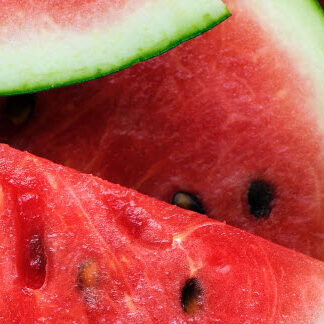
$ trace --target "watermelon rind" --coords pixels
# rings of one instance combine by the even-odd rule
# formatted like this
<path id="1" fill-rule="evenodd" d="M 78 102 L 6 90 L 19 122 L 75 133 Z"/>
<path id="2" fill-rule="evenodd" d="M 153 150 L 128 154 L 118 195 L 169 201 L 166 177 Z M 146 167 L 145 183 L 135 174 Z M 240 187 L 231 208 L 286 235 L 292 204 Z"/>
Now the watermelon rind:
<path id="1" fill-rule="evenodd" d="M 269 31 L 281 47 L 295 63 L 295 67 L 303 80 L 308 80 L 313 90 L 313 96 L 309 96 L 309 105 L 314 107 L 314 111 L 317 116 L 320 127 L 324 130 L 324 84 L 323 80 L 324 74 L 324 12 L 317 0 L 273 0 L 269 1 L 251 0 L 239 0 L 239 4 L 242 10 L 252 10 L 251 14 L 257 16 L 259 21 L 261 21 L 265 32 Z"/>
<path id="2" fill-rule="evenodd" d="M 26 16 L 26 31 L 23 25 L 17 34 L 9 34 L 8 39 L 0 38 L 0 95 L 11 95 L 32 92 L 72 84 L 97 78 L 126 68 L 136 63 L 156 56 L 210 29 L 230 16 L 230 12 L 221 0 L 161 0 L 157 1 L 146 1 L 132 11 L 128 10 L 119 20 L 112 23 L 91 26 L 85 30 L 74 30 L 74 26 L 56 26 L 42 30 L 42 24 L 30 27 L 27 22 L 31 20 L 32 12 L 22 14 Z M 9 27 L 3 32 L 6 36 L 6 30 L 14 27 Z"/>

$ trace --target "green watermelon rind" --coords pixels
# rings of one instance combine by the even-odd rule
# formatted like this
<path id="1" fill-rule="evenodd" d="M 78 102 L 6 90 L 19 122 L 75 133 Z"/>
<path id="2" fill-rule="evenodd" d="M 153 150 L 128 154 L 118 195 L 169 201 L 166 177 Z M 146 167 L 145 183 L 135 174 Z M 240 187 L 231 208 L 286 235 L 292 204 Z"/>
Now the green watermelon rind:
<path id="1" fill-rule="evenodd" d="M 322 14 L 324 20 L 324 10 L 321 5 L 318 1 L 319 0 L 310 0 L 316 8 L 317 10 L 318 8 L 321 14 Z"/>
<path id="2" fill-rule="evenodd" d="M 110 66 L 108 69 L 97 67 L 95 73 L 89 73 L 89 69 L 86 68 L 74 73 L 71 77 L 66 79 L 63 81 L 51 81 L 51 74 L 55 76 L 55 73 L 46 73 L 46 78 L 41 79 L 41 82 L 31 83 L 27 77 L 25 84 L 21 84 L 15 87 L 11 87 L 6 89 L 1 85 L 1 78 L 0 81 L 0 96 L 5 96 L 21 94 L 35 92 L 74 84 L 88 81 L 105 76 L 109 74 L 117 72 L 140 62 L 157 56 L 173 48 L 186 41 L 198 36 L 214 27 L 231 16 L 231 14 L 226 6 L 223 4 L 222 12 L 213 17 L 209 14 L 205 14 L 201 19 L 191 26 L 191 29 L 186 28 L 183 33 L 179 34 L 179 37 L 171 40 L 168 38 L 163 39 L 153 47 L 142 50 L 138 50 L 138 54 L 129 58 L 124 62 L 115 66 Z M 50 80 L 47 83 L 44 79 Z"/>

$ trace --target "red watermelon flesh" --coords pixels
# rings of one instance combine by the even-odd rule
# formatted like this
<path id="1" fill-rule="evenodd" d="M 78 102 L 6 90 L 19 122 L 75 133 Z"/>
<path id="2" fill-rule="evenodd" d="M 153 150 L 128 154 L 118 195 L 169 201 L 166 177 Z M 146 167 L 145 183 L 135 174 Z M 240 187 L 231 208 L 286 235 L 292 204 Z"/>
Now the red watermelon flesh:
<path id="1" fill-rule="evenodd" d="M 286 36 L 283 29 L 278 33 L 255 8 L 268 1 L 240 1 L 228 0 L 227 4 L 233 16 L 215 29 L 162 56 L 106 78 L 76 86 L 37 94 L 34 98 L 24 97 L 28 104 L 17 103 L 17 98 L 3 99 L 3 111 L 1 123 L 2 139 L 15 147 L 28 150 L 36 154 L 87 173 L 91 173 L 166 201 L 170 202 L 176 192 L 187 192 L 197 196 L 209 216 L 318 258 L 324 259 L 323 184 L 323 131 L 319 122 L 324 98 L 317 78 L 323 70 L 323 64 L 311 65 L 320 53 L 304 59 L 304 47 L 295 55 L 287 45 L 298 43 L 300 35 Z M 256 213 L 251 208 L 249 193 L 252 183 L 259 183 L 268 203 L 264 212 Z M 302 23 L 295 25 L 288 11 L 286 20 L 297 30 Z M 22 112 L 12 116 L 12 106 L 23 107 Z M 35 110 L 26 124 L 30 110 L 35 98 Z M 310 2 L 298 0 L 299 7 Z M 316 46 L 316 40 L 307 45 Z M 305 13 L 311 17 L 312 11 Z"/>
<path id="2" fill-rule="evenodd" d="M 320 262 L 204 216 L 159 201 L 130 190 L 16 150 L 0 144 L 0 182 L 1 186 L 0 247 L 0 280 L 1 284 L 0 323 L 157 323 L 206 323 L 215 322 L 238 323 L 320 323 L 324 315 L 323 293 L 324 281 L 324 264 Z"/>

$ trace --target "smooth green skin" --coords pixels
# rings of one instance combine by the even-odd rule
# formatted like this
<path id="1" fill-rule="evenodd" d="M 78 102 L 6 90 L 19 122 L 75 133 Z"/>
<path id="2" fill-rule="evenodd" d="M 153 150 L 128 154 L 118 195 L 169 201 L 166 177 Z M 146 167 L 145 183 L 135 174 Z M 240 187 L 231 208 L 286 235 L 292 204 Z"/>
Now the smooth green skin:
<path id="1" fill-rule="evenodd" d="M 224 15 L 215 20 L 211 16 L 207 15 L 204 18 L 205 26 L 197 30 L 197 26 L 192 26 L 192 30 L 188 30 L 177 39 L 171 41 L 167 40 L 163 40 L 159 45 L 146 51 L 142 51 L 137 55 L 123 64 L 108 70 L 98 68 L 96 73 L 92 75 L 87 75 L 87 71 L 85 71 L 85 75 L 80 74 L 64 82 L 52 84 L 51 82 L 41 84 L 31 87 L 27 84 L 25 88 L 16 89 L 6 92 L 0 92 L 0 96 L 6 96 L 36 92 L 53 88 L 65 86 L 88 81 L 108 75 L 119 71 L 145 60 L 155 57 L 177 46 L 182 43 L 199 35 L 211 29 L 231 16 L 231 14 L 228 9 L 224 13 Z"/>

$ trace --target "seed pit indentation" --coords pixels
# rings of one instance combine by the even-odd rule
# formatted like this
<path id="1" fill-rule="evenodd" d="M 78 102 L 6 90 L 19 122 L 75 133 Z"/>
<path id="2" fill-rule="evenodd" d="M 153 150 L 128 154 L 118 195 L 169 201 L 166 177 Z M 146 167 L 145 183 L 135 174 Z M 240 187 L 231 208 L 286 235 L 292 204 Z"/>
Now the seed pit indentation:
<path id="1" fill-rule="evenodd" d="M 197 278 L 191 278 L 186 281 L 186 282 L 181 292 L 181 304 L 182 308 L 187 314 L 192 315 L 198 310 L 202 308 L 203 300 L 202 301 L 203 294 L 202 289 Z"/>
<path id="2" fill-rule="evenodd" d="M 205 211 L 201 202 L 196 195 L 186 192 L 182 192 L 180 191 L 175 193 L 172 199 L 172 204 L 176 205 L 181 208 L 193 211 L 198 213 L 205 214 Z"/>
<path id="3" fill-rule="evenodd" d="M 13 126 L 18 127 L 23 125 L 28 122 L 34 110 L 35 104 L 35 95 L 31 94 L 27 94 L 23 95 L 19 95 L 8 97 L 6 101 L 4 112 L 10 122 Z"/>
<path id="4" fill-rule="evenodd" d="M 42 287 L 44 283 L 46 275 L 46 265 L 47 261 L 41 236 L 35 233 L 29 237 L 24 238 L 24 244 L 21 262 L 22 260 L 21 268 L 23 272 L 23 276 L 25 284 L 28 288 L 34 289 L 38 289 Z"/>
<path id="5" fill-rule="evenodd" d="M 44 233 L 44 224 L 42 218 L 45 208 L 44 201 L 36 194 L 31 192 L 27 192 L 22 194 L 17 193 L 16 233 L 17 237 L 16 244 L 16 250 L 17 256 L 16 260 L 17 264 L 17 270 L 19 279 L 24 286 L 33 289 L 40 289 L 45 282 L 47 269 L 47 256 L 46 243 Z"/>
<path id="6" fill-rule="evenodd" d="M 98 266 L 97 265 L 94 261 L 86 260 L 81 263 L 78 270 L 78 274 L 77 281 L 79 289 L 83 290 L 83 289 L 95 287 L 97 285 L 99 278 Z"/>
<path id="7" fill-rule="evenodd" d="M 273 206 L 273 202 L 275 198 L 275 192 L 273 186 L 268 182 L 263 180 L 257 179 L 250 183 L 248 190 L 248 202 L 251 214 L 257 218 L 266 218 L 270 216 Z"/>

